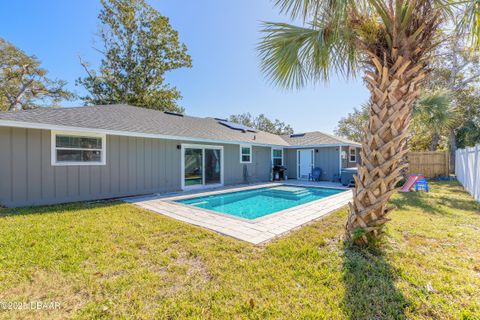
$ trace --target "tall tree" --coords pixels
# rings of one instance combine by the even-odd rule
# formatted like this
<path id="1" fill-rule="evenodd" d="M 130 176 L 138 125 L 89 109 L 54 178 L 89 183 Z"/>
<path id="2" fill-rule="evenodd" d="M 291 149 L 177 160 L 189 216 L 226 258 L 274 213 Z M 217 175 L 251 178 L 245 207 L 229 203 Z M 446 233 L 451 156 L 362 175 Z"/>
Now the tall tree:
<path id="1" fill-rule="evenodd" d="M 337 126 L 334 131 L 336 135 L 347 138 L 347 139 L 358 142 L 361 142 L 368 124 L 368 111 L 369 107 L 368 102 L 362 105 L 360 109 L 354 108 L 353 113 L 349 113 L 346 117 L 344 117 L 338 122 Z"/>
<path id="2" fill-rule="evenodd" d="M 41 67 L 40 62 L 37 57 L 28 55 L 4 39 L 0 37 L 0 111 L 19 110 L 32 108 L 40 106 L 53 106 L 58 105 L 59 101 L 73 99 L 74 94 L 65 89 L 66 82 L 61 80 L 51 79 L 47 77 L 47 70 Z"/>
<path id="3" fill-rule="evenodd" d="M 478 110 L 478 105 L 475 106 L 470 103 L 475 99 L 474 95 L 479 93 L 475 90 L 480 80 L 480 57 L 478 52 L 473 52 L 466 47 L 466 41 L 468 41 L 463 35 L 454 31 L 449 30 L 446 33 L 447 40 L 444 45 L 439 47 L 432 62 L 431 69 L 432 71 L 427 79 L 427 87 L 431 90 L 437 90 L 439 89 L 448 91 L 451 98 L 450 102 L 453 110 L 464 118 L 464 121 L 448 128 L 448 136 L 450 156 L 450 167 L 453 171 L 455 164 L 455 152 L 457 148 L 458 140 L 457 133 L 464 132 L 463 128 L 465 125 L 471 127 L 472 114 Z M 452 17 L 454 23 L 461 23 L 462 17 L 458 15 Z"/>
<path id="4" fill-rule="evenodd" d="M 480 4 L 475 0 L 455 2 L 456 6 L 450 6 L 449 0 L 369 0 L 365 1 L 275 0 L 281 11 L 289 13 L 293 19 L 300 18 L 305 22 L 303 26 L 281 23 L 266 23 L 263 38 L 259 46 L 263 72 L 277 84 L 288 87 L 301 87 L 308 81 L 327 81 L 332 71 L 347 77 L 355 74 L 359 69 L 364 72 L 367 85 L 371 94 L 368 127 L 362 143 L 361 157 L 362 162 L 359 168 L 346 227 L 346 238 L 359 245 L 377 241 L 383 232 L 388 215 L 394 208 L 387 203 L 396 189 L 396 184 L 402 179 L 401 172 L 407 166 L 404 162 L 407 151 L 407 139 L 413 104 L 420 95 L 420 86 L 428 71 L 428 64 L 437 42 L 436 36 L 447 16 L 453 10 L 461 12 L 464 17 L 456 30 L 470 37 L 470 44 L 475 48 L 480 48 Z"/>
<path id="5" fill-rule="evenodd" d="M 169 23 L 169 19 L 163 16 L 143 0 L 101 0 L 103 7 L 99 15 L 101 25 L 99 36 L 104 48 L 97 50 L 103 54 L 99 71 L 92 70 L 87 62 L 79 59 L 87 74 L 86 77 L 78 79 L 77 84 L 83 86 L 89 93 L 81 99 L 87 104 L 104 104 L 125 103 L 152 109 L 183 112 L 183 108 L 179 107 L 177 101 L 182 97 L 179 91 L 165 82 L 165 74 L 169 71 L 183 67 L 191 67 L 191 57 L 188 55 L 186 45 L 179 42 L 178 34 Z"/>
<path id="6" fill-rule="evenodd" d="M 457 33 L 449 33 L 445 43 L 438 47 L 430 65 L 430 72 L 426 79 L 421 101 L 417 103 L 417 111 L 413 114 L 408 143 L 410 149 L 414 151 L 433 150 L 439 149 L 444 150 L 449 150 L 452 171 L 456 146 L 463 147 L 478 143 L 480 134 L 480 94 L 479 89 L 480 71 L 479 54 L 465 49 L 465 39 L 460 39 Z M 339 135 L 356 141 L 361 136 L 362 128 L 368 125 L 368 108 L 362 106 L 361 110 L 354 109 L 354 113 L 350 113 L 339 121 L 335 132 Z M 437 130 L 431 130 L 436 127 L 431 121 L 439 121 L 434 117 L 443 117 L 443 121 L 449 121 L 449 125 L 440 125 Z M 447 120 L 446 116 L 454 118 Z M 421 108 L 425 112 L 418 112 Z"/>
<path id="7" fill-rule="evenodd" d="M 460 115 L 462 121 L 459 121 L 459 125 L 455 129 L 455 144 L 457 144 L 459 148 L 464 148 L 469 146 L 473 146 L 479 143 L 480 139 L 480 89 L 472 86 L 468 89 L 456 95 L 456 102 L 455 109 Z"/>
<path id="8" fill-rule="evenodd" d="M 291 126 L 277 119 L 272 121 L 263 114 L 261 114 L 255 117 L 248 113 L 242 113 L 244 114 L 232 115 L 228 119 L 233 122 L 243 124 L 243 125 L 267 132 L 280 135 L 285 134 L 293 134 L 294 130 Z"/>

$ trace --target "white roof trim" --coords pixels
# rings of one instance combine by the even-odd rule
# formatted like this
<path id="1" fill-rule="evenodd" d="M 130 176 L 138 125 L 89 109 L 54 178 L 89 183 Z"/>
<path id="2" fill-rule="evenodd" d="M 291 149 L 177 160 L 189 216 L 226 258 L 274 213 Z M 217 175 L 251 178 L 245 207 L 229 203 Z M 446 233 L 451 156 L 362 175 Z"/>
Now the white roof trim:
<path id="1" fill-rule="evenodd" d="M 232 144 L 236 145 L 240 144 L 256 146 L 273 147 L 288 147 L 283 145 L 269 144 L 259 144 L 252 141 L 233 141 L 217 139 L 212 139 L 180 136 L 144 133 L 125 131 L 79 127 L 55 125 L 40 123 L 35 123 L 7 120 L 0 120 L 0 126 L 22 128 L 39 129 L 61 131 L 69 131 L 104 134 L 122 136 L 150 138 L 169 140 L 177 140 L 197 142 L 217 143 L 226 144 Z"/>

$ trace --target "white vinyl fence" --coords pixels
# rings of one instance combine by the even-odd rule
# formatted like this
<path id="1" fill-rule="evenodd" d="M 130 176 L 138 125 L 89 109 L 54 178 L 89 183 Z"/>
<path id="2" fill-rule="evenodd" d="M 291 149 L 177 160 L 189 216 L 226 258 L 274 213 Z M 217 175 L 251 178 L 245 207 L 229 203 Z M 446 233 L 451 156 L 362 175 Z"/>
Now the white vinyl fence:
<path id="1" fill-rule="evenodd" d="M 458 180 L 469 193 L 478 201 L 480 201 L 480 144 L 473 147 L 463 149 L 459 149 L 456 151 L 455 166 L 455 172 Z"/>

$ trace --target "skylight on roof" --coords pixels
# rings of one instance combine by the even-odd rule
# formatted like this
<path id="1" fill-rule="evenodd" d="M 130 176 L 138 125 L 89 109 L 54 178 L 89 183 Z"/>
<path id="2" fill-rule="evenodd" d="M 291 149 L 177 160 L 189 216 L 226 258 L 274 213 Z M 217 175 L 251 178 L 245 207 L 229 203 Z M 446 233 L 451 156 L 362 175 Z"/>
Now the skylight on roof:
<path id="1" fill-rule="evenodd" d="M 305 133 L 300 133 L 298 134 L 291 134 L 290 137 L 291 138 L 301 137 L 305 136 Z"/>
<path id="2" fill-rule="evenodd" d="M 221 120 L 217 122 L 219 123 L 234 130 L 239 130 L 245 132 L 257 132 L 257 130 L 253 128 L 248 127 L 241 124 L 236 123 L 228 121 Z"/>

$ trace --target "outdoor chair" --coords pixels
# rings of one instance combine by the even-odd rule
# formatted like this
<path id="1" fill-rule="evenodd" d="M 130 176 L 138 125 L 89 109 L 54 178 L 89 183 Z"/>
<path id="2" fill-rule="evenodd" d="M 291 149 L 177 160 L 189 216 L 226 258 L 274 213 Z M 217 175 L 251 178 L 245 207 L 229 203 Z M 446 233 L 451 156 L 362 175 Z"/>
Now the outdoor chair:
<path id="1" fill-rule="evenodd" d="M 311 173 L 309 175 L 309 181 L 320 181 L 320 176 L 321 178 L 322 173 L 321 169 L 317 167 L 316 167 L 314 168 L 313 168 Z"/>

